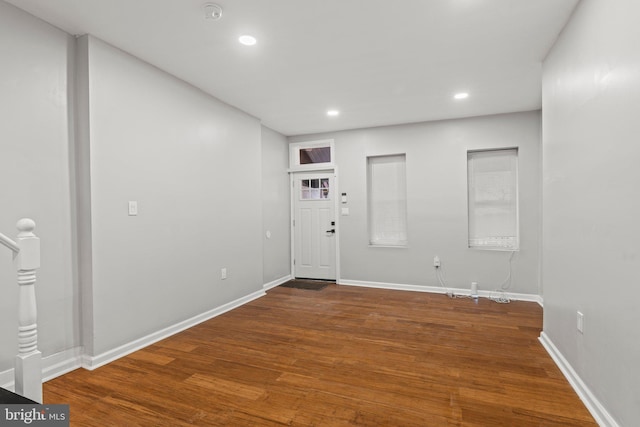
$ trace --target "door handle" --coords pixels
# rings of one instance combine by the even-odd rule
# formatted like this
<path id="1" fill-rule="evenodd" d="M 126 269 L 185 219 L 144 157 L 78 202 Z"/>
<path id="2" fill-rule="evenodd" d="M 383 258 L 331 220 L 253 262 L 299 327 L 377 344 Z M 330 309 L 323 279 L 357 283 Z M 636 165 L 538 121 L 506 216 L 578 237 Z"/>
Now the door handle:
<path id="1" fill-rule="evenodd" d="M 335 229 L 330 229 L 332 230 L 326 230 L 326 234 L 327 233 L 335 234 Z"/>

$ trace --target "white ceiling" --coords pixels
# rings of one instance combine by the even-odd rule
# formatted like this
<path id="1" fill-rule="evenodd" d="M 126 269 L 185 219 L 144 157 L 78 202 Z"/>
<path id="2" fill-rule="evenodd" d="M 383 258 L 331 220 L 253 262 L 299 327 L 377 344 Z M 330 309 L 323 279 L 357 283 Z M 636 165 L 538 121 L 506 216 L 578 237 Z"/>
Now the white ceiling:
<path id="1" fill-rule="evenodd" d="M 578 0 L 217 0 L 224 10 L 219 21 L 205 20 L 203 6 L 208 0 L 5 0 L 72 34 L 91 34 L 176 76 L 228 103 L 262 120 L 263 124 L 286 135 L 290 135 L 539 109 L 541 105 L 541 62 L 569 18 Z M 236 39 L 246 33 L 254 35 L 259 41 L 254 47 L 241 46 Z M 452 97 L 458 91 L 470 92 L 468 100 L 456 101 Z M 326 116 L 327 109 L 338 109 L 341 113 L 336 117 Z"/>

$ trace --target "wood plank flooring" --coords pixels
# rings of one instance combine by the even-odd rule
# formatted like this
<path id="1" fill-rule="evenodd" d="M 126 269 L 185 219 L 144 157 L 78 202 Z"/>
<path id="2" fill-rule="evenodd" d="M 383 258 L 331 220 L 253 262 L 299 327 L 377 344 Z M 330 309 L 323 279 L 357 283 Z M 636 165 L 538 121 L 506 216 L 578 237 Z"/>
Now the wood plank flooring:
<path id="1" fill-rule="evenodd" d="M 264 297 L 91 372 L 80 369 L 45 383 L 44 403 L 69 403 L 72 426 L 393 426 L 408 427 L 417 426 L 597 426 L 595 422 L 537 339 L 542 327 L 542 309 L 535 303 L 515 302 L 500 305 L 489 300 L 451 299 L 443 295 L 330 285 L 321 292 L 277 287 Z"/>

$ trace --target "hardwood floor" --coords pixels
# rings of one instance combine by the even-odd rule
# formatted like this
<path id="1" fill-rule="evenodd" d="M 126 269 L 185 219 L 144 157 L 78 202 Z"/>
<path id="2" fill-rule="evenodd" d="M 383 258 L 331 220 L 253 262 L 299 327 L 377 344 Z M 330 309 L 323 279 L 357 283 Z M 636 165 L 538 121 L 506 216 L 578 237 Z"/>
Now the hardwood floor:
<path id="1" fill-rule="evenodd" d="M 266 296 L 91 372 L 80 369 L 45 383 L 44 403 L 70 403 L 71 426 L 349 426 L 593 426 L 597 425 L 537 339 L 542 327 L 542 309 L 535 303 L 498 304 L 488 300 L 452 299 L 442 295 L 330 285 L 321 292 L 280 287 L 272 289 Z"/>

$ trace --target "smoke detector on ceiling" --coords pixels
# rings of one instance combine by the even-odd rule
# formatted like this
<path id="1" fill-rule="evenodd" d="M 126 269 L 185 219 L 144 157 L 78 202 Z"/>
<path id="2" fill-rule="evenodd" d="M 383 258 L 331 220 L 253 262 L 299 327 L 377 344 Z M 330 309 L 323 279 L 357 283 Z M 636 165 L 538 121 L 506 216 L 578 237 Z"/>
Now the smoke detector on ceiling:
<path id="1" fill-rule="evenodd" d="M 208 20 L 217 20 L 221 18 L 222 14 L 222 10 L 221 6 L 218 5 L 213 3 L 207 3 L 203 5 L 203 9 L 205 14 L 205 19 Z"/>

